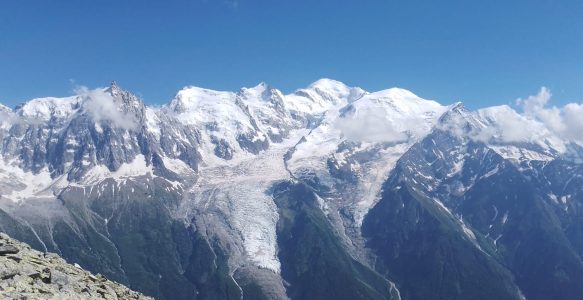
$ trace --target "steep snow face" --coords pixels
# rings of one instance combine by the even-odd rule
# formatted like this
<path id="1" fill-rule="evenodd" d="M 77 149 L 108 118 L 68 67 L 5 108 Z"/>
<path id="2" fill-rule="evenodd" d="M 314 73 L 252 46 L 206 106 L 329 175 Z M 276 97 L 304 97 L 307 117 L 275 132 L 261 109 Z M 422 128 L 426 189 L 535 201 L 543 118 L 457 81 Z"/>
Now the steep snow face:
<path id="1" fill-rule="evenodd" d="M 109 179 L 121 180 L 146 175 L 153 176 L 153 167 L 150 163 L 149 165 L 144 155 L 139 154 L 130 162 L 122 165 L 116 170 L 112 172 L 106 166 L 100 165 L 95 166 L 88 171 L 82 178 L 79 183 L 86 185 L 96 184 L 104 180 Z"/>
<path id="2" fill-rule="evenodd" d="M 145 110 L 145 123 L 147 131 L 153 135 L 158 140 L 160 139 L 161 131 L 161 121 L 159 115 L 159 110 L 154 108 L 148 107 Z"/>
<path id="3" fill-rule="evenodd" d="M 194 87 L 187 87 L 180 91 L 169 105 L 169 109 L 175 113 L 178 120 L 187 125 L 195 126 L 203 132 L 203 141 L 201 145 L 204 149 L 203 153 L 207 154 L 207 159 L 211 160 L 215 156 L 227 160 L 244 156 L 246 152 L 257 153 L 268 147 L 268 138 L 256 125 L 255 121 L 245 109 L 235 93 L 216 91 Z"/>
<path id="4" fill-rule="evenodd" d="M 45 168 L 39 172 L 34 173 L 30 171 L 25 171 L 20 168 L 13 162 L 6 162 L 0 159 L 0 199 L 7 199 L 15 203 L 29 199 L 33 199 L 42 196 L 52 195 L 49 190 L 53 182 L 49 173 Z"/>
<path id="5" fill-rule="evenodd" d="M 485 128 L 486 128 L 486 124 L 473 112 L 469 111 L 461 102 L 458 102 L 449 106 L 439 119 L 436 125 L 436 129 L 447 131 L 457 137 L 466 139 L 475 136 Z"/>
<path id="6" fill-rule="evenodd" d="M 279 90 L 272 88 L 265 83 L 261 83 L 253 88 L 244 88 L 237 94 L 237 98 L 242 102 L 244 109 L 248 110 L 250 115 L 256 122 L 261 131 L 268 135 L 271 142 L 280 142 L 288 136 L 290 130 L 301 127 L 301 122 L 293 119 L 285 104 L 285 97 Z"/>

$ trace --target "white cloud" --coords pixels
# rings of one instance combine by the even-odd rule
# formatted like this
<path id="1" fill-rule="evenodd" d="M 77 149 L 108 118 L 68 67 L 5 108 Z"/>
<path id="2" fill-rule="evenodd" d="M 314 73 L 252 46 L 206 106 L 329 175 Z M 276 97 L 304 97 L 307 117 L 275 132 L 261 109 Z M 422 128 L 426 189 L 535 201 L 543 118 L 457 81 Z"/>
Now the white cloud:
<path id="1" fill-rule="evenodd" d="M 515 100 L 520 111 L 518 112 L 506 105 L 481 109 L 477 112 L 481 119 L 487 121 L 487 126 L 475 131 L 470 134 L 473 139 L 484 142 L 505 143 L 512 143 L 533 142 L 545 147 L 547 142 L 562 148 L 563 141 L 572 141 L 583 144 L 583 104 L 570 103 L 562 107 L 549 106 L 552 96 L 551 90 L 542 86 L 537 94 Z"/>
<path id="2" fill-rule="evenodd" d="M 516 100 L 516 104 L 521 107 L 526 115 L 534 115 L 538 111 L 539 111 L 545 107 L 549 101 L 551 99 L 552 95 L 549 89 L 545 87 L 541 87 L 541 88 L 538 94 L 529 96 L 525 99 L 519 98 Z"/>
<path id="3" fill-rule="evenodd" d="M 123 112 L 110 93 L 103 89 L 95 89 L 91 90 L 84 86 L 80 86 L 75 89 L 76 94 L 83 98 L 83 109 L 92 117 L 95 122 L 110 122 L 113 126 L 128 130 L 137 128 L 137 122 L 134 115 Z"/>
<path id="4" fill-rule="evenodd" d="M 518 113 L 509 106 L 504 105 L 502 106 L 496 106 L 478 110 L 477 114 L 481 117 L 479 118 L 487 122 L 487 127 L 478 129 L 471 133 L 471 137 L 476 140 L 484 142 L 511 143 L 532 142 L 536 142 L 549 136 L 550 132 L 546 130 L 545 125 L 540 122 L 526 116 Z"/>
<path id="5" fill-rule="evenodd" d="M 3 106 L 4 105 L 0 104 L 0 128 L 14 125 L 19 124 L 40 124 L 41 122 L 40 120 L 32 119 L 24 119 L 15 114 L 12 110 L 7 107 L 3 107 Z"/>
<path id="6" fill-rule="evenodd" d="M 567 138 L 583 143 L 583 104 L 574 103 L 570 103 L 563 107 L 562 109 L 563 123 L 565 126 L 563 131 L 563 135 Z"/>
<path id="7" fill-rule="evenodd" d="M 346 139 L 354 141 L 375 142 L 402 142 L 407 140 L 408 136 L 404 133 L 396 130 L 393 122 L 387 118 L 386 114 L 381 110 L 369 110 L 363 113 L 344 118 L 339 118 L 334 122 L 334 127 L 341 131 Z"/>
<path id="8" fill-rule="evenodd" d="M 530 96 L 525 99 L 517 99 L 516 103 L 522 109 L 525 116 L 542 122 L 551 132 L 564 139 L 583 143 L 583 104 L 575 103 L 570 103 L 562 107 L 553 106 L 549 108 L 548 104 L 552 96 L 551 92 L 547 88 L 542 87 L 537 95 Z"/>

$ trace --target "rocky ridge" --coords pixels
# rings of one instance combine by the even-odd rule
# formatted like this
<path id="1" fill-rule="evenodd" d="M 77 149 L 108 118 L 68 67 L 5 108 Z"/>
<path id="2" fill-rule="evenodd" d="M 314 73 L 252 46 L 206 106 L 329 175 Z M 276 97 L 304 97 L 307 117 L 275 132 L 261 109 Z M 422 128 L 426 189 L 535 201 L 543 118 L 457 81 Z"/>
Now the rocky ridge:
<path id="1" fill-rule="evenodd" d="M 28 245 L 12 239 L 4 233 L 0 233 L 0 298 L 5 299 L 152 299 L 115 282 L 108 280 L 100 274 L 94 275 L 75 264 L 71 265 L 54 253 L 44 253 L 34 250 Z"/>

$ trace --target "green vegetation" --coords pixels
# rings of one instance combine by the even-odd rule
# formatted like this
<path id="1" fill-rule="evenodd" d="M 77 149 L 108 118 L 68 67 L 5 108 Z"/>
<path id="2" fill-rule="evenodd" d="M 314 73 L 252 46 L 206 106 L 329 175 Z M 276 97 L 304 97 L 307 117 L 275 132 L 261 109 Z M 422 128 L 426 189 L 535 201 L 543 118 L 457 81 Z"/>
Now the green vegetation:
<path id="1" fill-rule="evenodd" d="M 390 283 L 381 276 L 355 260 L 350 256 L 334 234 L 333 229 L 319 207 L 315 196 L 306 185 L 300 184 L 283 183 L 275 189 L 276 201 L 279 209 L 280 217 L 278 224 L 278 233 L 279 255 L 282 265 L 282 274 L 285 280 L 290 283 L 287 294 L 293 299 L 391 299 L 391 292 Z"/>

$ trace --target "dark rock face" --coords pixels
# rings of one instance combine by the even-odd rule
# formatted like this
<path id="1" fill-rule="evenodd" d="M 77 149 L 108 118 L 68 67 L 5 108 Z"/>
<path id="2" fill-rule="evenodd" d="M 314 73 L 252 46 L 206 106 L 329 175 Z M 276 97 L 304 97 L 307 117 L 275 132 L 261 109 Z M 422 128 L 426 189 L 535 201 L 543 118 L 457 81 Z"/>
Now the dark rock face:
<path id="1" fill-rule="evenodd" d="M 246 150 L 251 153 L 256 154 L 260 153 L 261 151 L 266 149 L 269 147 L 269 143 L 267 139 L 259 139 L 253 136 L 249 135 L 242 135 L 244 134 L 237 136 L 237 141 L 242 149 Z"/>
<path id="2" fill-rule="evenodd" d="M 240 299 L 240 293 L 236 284 L 229 275 L 224 256 L 220 257 L 215 256 L 218 249 L 211 250 L 207 241 L 199 237 L 196 229 L 174 219 L 169 213 L 169 209 L 177 205 L 180 196 L 179 192 L 169 192 L 171 185 L 164 180 L 154 179 L 154 183 L 148 184 L 146 179 L 127 182 L 124 189 L 118 191 L 114 180 L 108 180 L 94 187 L 90 191 L 80 188 L 67 190 L 59 196 L 69 217 L 49 225 L 50 220 L 39 220 L 38 224 L 21 228 L 4 226 L 11 223 L 3 219 L 0 230 L 35 241 L 40 249 L 46 248 L 85 268 L 102 274 L 111 279 L 159 299 L 194 299 L 196 294 L 205 299 Z M 81 196 L 86 197 L 87 202 L 78 202 Z M 22 224 L 17 220 L 10 220 L 15 224 Z M 50 232 L 42 231 L 50 225 Z M 215 267 L 213 261 L 220 265 Z"/>
<path id="3" fill-rule="evenodd" d="M 19 252 L 18 248 L 12 245 L 0 245 L 0 255 L 15 254 L 16 254 Z"/>
<path id="4" fill-rule="evenodd" d="M 319 209 L 316 197 L 308 187 L 301 184 L 283 183 L 274 189 L 275 197 L 281 217 L 278 223 L 278 243 L 281 248 L 279 255 L 282 262 L 282 274 L 285 280 L 291 285 L 287 292 L 290 299 L 398 299 L 398 293 L 391 283 L 374 271 L 352 258 L 339 241 L 323 212 Z"/>
<path id="5" fill-rule="evenodd" d="M 213 136 L 211 141 L 215 146 L 214 150 L 214 154 L 218 157 L 228 160 L 232 159 L 233 155 L 233 151 L 227 141 L 223 139 L 219 139 Z"/>
<path id="6" fill-rule="evenodd" d="M 175 182 L 184 182 L 185 177 L 177 178 L 176 170 L 165 166 L 161 156 L 179 160 L 196 172 L 201 158 L 196 146 L 200 140 L 198 129 L 182 125 L 167 114 L 159 114 L 160 134 L 148 130 L 145 105 L 136 97 L 113 84 L 105 93 L 111 96 L 121 113 L 135 123 L 130 127 L 116 125 L 110 121 L 98 120 L 83 110 L 83 99 L 76 99 L 70 121 L 54 117 L 47 122 L 39 123 L 26 120 L 11 127 L 0 148 L 5 160 L 17 158 L 22 162 L 21 168 L 35 173 L 47 167 L 53 178 L 63 174 L 72 182 L 83 180 L 89 170 L 98 165 L 104 166 L 111 172 L 116 172 L 124 164 L 132 163 L 137 157 L 144 157 L 146 165 L 152 167 L 154 173 L 121 182 L 111 179 L 102 180 L 90 185 L 68 187 L 56 194 L 56 200 L 22 207 L 6 207 L 7 211 L 0 210 L 0 229 L 31 244 L 34 248 L 54 252 L 88 269 L 160 299 L 191 299 L 202 290 L 211 290 L 215 287 L 205 287 L 207 274 L 212 273 L 229 278 L 226 272 L 209 269 L 215 267 L 192 263 L 211 259 L 198 249 L 206 246 L 206 241 L 194 239 L 197 230 L 169 215 L 171 210 L 175 210 L 182 196 L 182 188 Z M 12 246 L 3 245 L 2 253 L 13 253 Z"/>
<path id="7" fill-rule="evenodd" d="M 558 195 L 577 195 L 583 186 L 572 185 L 566 194 L 552 189 L 553 182 L 561 182 L 561 190 L 580 168 L 572 163 L 559 160 L 534 166 L 531 170 L 522 171 L 484 145 L 455 137 L 444 131 L 437 130 L 411 148 L 400 160 L 397 167 L 384 186 L 381 200 L 366 217 L 363 229 L 368 245 L 380 257 L 376 267 L 396 281 L 404 298 L 413 299 L 488 299 L 492 297 L 499 299 L 515 299 L 522 294 L 528 299 L 546 299 L 558 296 L 563 299 L 577 299 L 582 292 L 579 282 L 583 275 L 583 266 L 580 254 L 580 239 L 577 220 L 582 218 L 577 209 L 567 210 L 548 198 L 561 199 Z M 562 174 L 553 180 L 545 177 L 545 170 L 555 176 Z M 570 172 L 549 171 L 557 166 Z M 565 206 L 578 207 L 577 199 Z M 443 206 L 437 205 L 434 199 L 439 199 Z M 436 285 L 437 281 L 440 293 L 436 294 Z M 570 217 L 566 217 L 565 211 L 569 211 Z"/>
<path id="8" fill-rule="evenodd" d="M 367 246 L 377 253 L 379 259 L 376 264 L 377 269 L 397 283 L 402 297 L 406 299 L 489 299 L 493 297 L 500 299 L 519 299 L 519 291 L 513 283 L 512 275 L 480 248 L 476 246 L 474 241 L 464 235 L 463 229 L 458 222 L 442 208 L 404 183 L 394 185 L 390 184 L 385 185 L 381 201 L 367 216 L 363 225 L 363 231 L 367 241 Z M 397 178 L 392 181 L 398 182 Z"/>
<path id="9" fill-rule="evenodd" d="M 196 170 L 200 157 L 195 146 L 199 143 L 198 131 L 193 128 L 185 128 L 176 121 L 165 115 L 160 115 L 161 121 L 160 135 L 155 135 L 147 130 L 145 105 L 136 97 L 114 85 L 105 92 L 111 96 L 121 115 L 125 118 L 131 120 L 131 126 L 125 123 L 120 127 L 108 120 L 97 120 L 83 107 L 84 99 L 80 96 L 72 102 L 71 117 L 66 118 L 53 115 L 48 122 L 43 123 L 27 119 L 11 127 L 9 135 L 4 139 L 0 149 L 6 159 L 20 159 L 22 169 L 39 172 L 46 166 L 53 177 L 67 173 L 70 181 L 80 180 L 89 168 L 96 165 L 105 165 L 111 171 L 117 170 L 122 164 L 131 162 L 137 155 L 144 155 L 149 159 L 154 152 L 182 160 Z"/>

